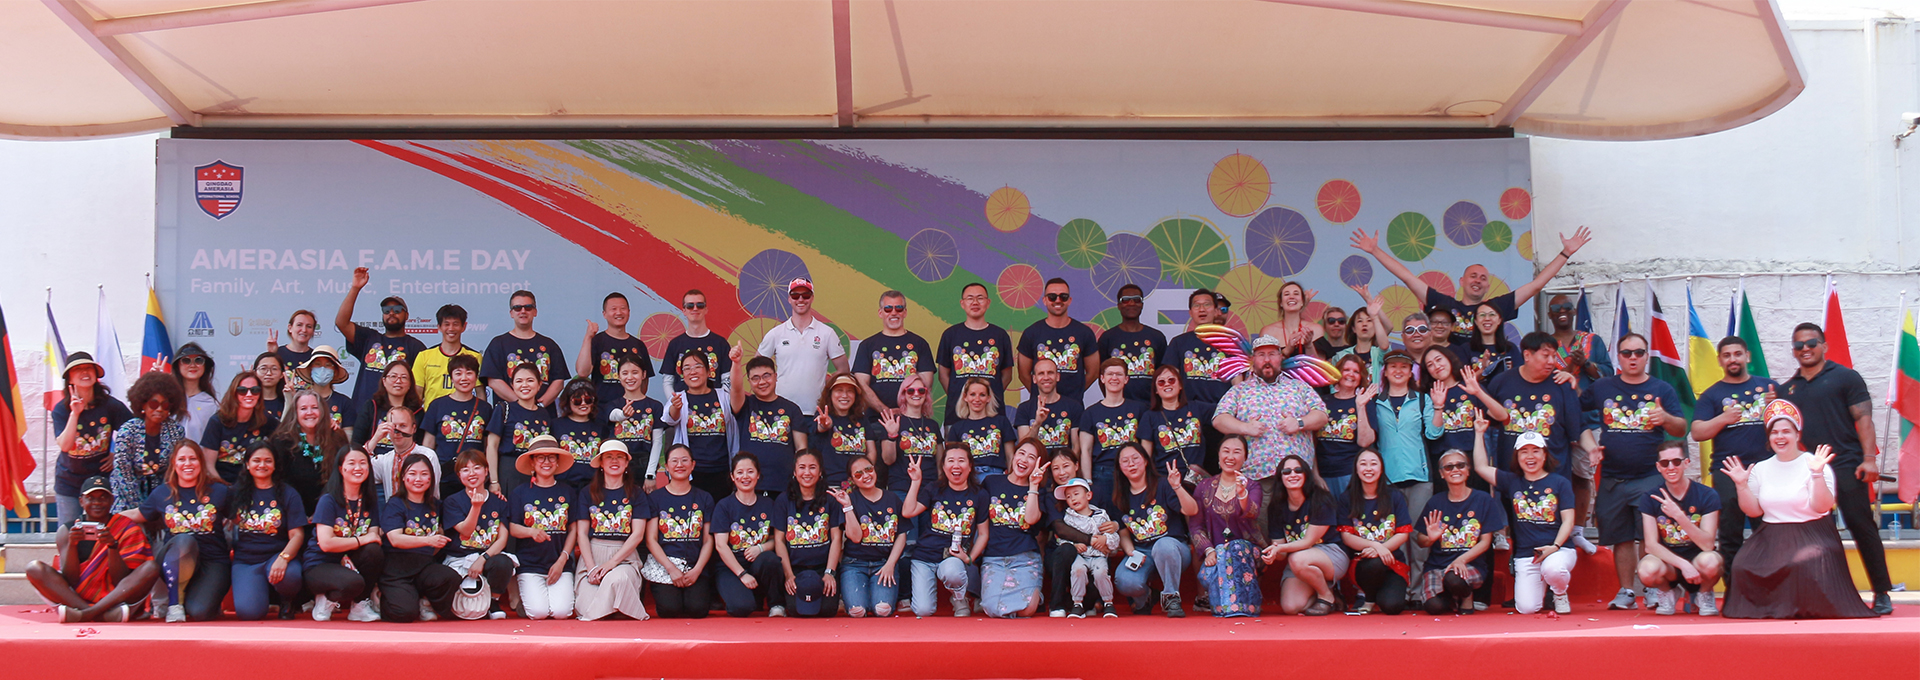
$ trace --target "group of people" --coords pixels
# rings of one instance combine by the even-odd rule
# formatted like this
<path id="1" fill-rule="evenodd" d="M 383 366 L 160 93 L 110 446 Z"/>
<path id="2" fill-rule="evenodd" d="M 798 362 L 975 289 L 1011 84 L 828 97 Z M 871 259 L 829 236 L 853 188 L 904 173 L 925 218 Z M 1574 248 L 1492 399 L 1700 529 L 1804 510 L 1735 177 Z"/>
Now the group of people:
<path id="1" fill-rule="evenodd" d="M 1863 511 L 1876 474 L 1870 400 L 1857 373 L 1826 361 L 1817 325 L 1795 329 L 1799 375 L 1782 385 L 1747 374 L 1744 342 L 1720 342 L 1725 380 L 1703 396 L 1690 422 L 1671 387 L 1648 376 L 1646 338 L 1621 337 L 1616 375 L 1598 338 L 1574 330 L 1564 296 L 1548 305 L 1554 329 L 1510 342 L 1503 328 L 1588 239 L 1583 227 L 1532 282 L 1492 298 L 1485 267 L 1468 267 L 1457 298 L 1429 286 L 1360 231 L 1353 241 L 1414 290 L 1428 308 L 1401 320 L 1401 346 L 1392 345 L 1381 299 L 1358 286 L 1363 305 L 1306 319 L 1310 291 L 1291 281 L 1279 290 L 1280 319 L 1253 337 L 1246 375 L 1222 372 L 1230 357 L 1190 329 L 1228 321 L 1230 301 L 1204 288 L 1189 295 L 1190 330 L 1171 338 L 1143 322 L 1144 291 L 1129 284 L 1113 292 L 1122 323 L 1099 332 L 1068 315 L 1073 293 L 1063 279 L 1045 283 L 1042 318 L 1013 338 L 985 318 L 992 299 L 979 282 L 961 289 L 964 318 L 931 343 L 906 328 L 907 298 L 890 290 L 878 299 L 881 330 L 852 349 L 813 313 L 813 283 L 790 282 L 791 317 L 768 331 L 751 356 L 706 327 L 707 296 L 691 289 L 679 299 L 687 326 L 657 361 L 628 329 L 629 301 L 612 292 L 569 365 L 560 343 L 534 330 L 535 294 L 510 295 L 511 328 L 477 352 L 462 345 L 466 310 L 441 306 L 436 347 L 407 335 L 407 302 L 386 297 L 379 332 L 350 321 L 369 272 L 358 269 L 334 319 L 355 372 L 332 346 L 312 346 L 316 315 L 301 309 L 252 365 L 215 390 L 213 361 L 197 344 L 182 346 L 169 372 L 142 375 L 122 401 L 107 391 L 90 356 L 72 354 L 59 409 L 59 559 L 29 568 L 29 577 L 68 621 L 215 620 L 230 592 L 235 616 L 404 621 L 444 618 L 702 618 L 710 611 L 800 617 L 913 615 L 1115 617 L 1121 597 L 1132 614 L 1257 616 L 1275 582 L 1281 612 L 1318 616 L 1344 611 L 1468 613 L 1489 607 L 1496 551 L 1509 551 L 1514 610 L 1569 612 L 1567 588 L 1591 518 L 1624 586 L 1610 607 L 1742 617 L 1869 616 L 1890 611 L 1883 553 Z M 1874 611 L 1854 596 L 1829 511 L 1837 507 L 1858 541 L 1877 595 Z M 1318 390 L 1280 370 L 1292 354 L 1320 356 L 1340 368 L 1338 382 Z M 1686 436 L 1715 443 L 1711 487 L 1689 478 Z M 666 375 L 665 402 L 648 396 L 656 369 Z M 1025 400 L 1010 408 L 1005 395 L 1017 379 Z M 1188 570 L 1202 587 L 1183 598 Z"/>

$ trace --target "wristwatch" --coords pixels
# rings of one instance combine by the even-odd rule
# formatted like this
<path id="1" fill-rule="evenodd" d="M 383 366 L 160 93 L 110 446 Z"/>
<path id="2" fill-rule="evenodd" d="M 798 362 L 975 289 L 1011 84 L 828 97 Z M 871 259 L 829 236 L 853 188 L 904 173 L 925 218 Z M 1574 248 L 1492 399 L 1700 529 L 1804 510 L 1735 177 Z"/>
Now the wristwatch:
<path id="1" fill-rule="evenodd" d="M 1296 424 L 1298 428 L 1304 430 L 1304 419 L 1302 418 L 1296 417 Z"/>
<path id="2" fill-rule="evenodd" d="M 824 576 L 830 578 L 835 577 L 836 573 L 834 569 L 828 569 L 824 570 Z"/>

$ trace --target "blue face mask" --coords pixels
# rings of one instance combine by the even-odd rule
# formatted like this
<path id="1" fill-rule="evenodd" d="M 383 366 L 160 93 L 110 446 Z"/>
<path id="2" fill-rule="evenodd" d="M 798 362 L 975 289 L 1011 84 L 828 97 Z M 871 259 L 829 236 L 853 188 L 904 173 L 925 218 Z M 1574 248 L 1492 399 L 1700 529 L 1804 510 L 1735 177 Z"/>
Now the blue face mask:
<path id="1" fill-rule="evenodd" d="M 313 382 L 317 384 L 330 384 L 334 375 L 334 369 L 326 366 L 321 366 L 310 369 L 310 375 Z"/>

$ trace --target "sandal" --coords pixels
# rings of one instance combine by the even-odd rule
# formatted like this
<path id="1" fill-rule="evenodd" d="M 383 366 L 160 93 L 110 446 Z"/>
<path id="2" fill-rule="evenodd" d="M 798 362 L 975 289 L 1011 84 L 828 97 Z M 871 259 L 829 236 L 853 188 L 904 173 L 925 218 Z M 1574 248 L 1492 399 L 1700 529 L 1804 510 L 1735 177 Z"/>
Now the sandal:
<path id="1" fill-rule="evenodd" d="M 1301 614 L 1305 616 L 1325 616 L 1331 614 L 1335 609 L 1335 605 L 1327 600 L 1316 598 L 1310 604 Z"/>

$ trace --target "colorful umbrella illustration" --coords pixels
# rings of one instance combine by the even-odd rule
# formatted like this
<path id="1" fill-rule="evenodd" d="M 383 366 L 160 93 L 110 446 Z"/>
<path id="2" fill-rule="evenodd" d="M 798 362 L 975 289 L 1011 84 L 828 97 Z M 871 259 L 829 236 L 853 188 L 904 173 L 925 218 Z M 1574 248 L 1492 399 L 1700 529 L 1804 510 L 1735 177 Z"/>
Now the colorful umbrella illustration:
<path id="1" fill-rule="evenodd" d="M 1220 280 L 1215 290 L 1232 302 L 1231 313 L 1256 329 L 1278 320 L 1277 294 L 1283 282 L 1251 264 L 1243 264 L 1230 269 Z"/>
<path id="2" fill-rule="evenodd" d="M 906 260 L 909 271 L 920 280 L 927 282 L 941 281 L 949 277 L 959 260 L 958 248 L 952 236 L 943 230 L 928 228 L 917 232 L 906 244 Z"/>
<path id="3" fill-rule="evenodd" d="M 1484 212 L 1478 205 L 1468 201 L 1458 201 L 1449 207 L 1443 215 L 1443 229 L 1450 241 L 1456 245 L 1464 247 L 1477 244 L 1481 237 L 1481 232 L 1487 220 Z"/>
<path id="4" fill-rule="evenodd" d="M 666 313 L 656 313 L 647 317 L 639 327 L 638 335 L 653 358 L 665 357 L 667 346 L 672 339 L 686 331 L 680 316 Z M 677 367 L 662 367 L 662 372 L 668 372 L 677 369 Z"/>
<path id="5" fill-rule="evenodd" d="M 1199 288 L 1215 286 L 1232 265 L 1231 251 L 1225 240 L 1214 226 L 1196 217 L 1167 219 L 1149 230 L 1147 237 L 1159 253 L 1163 275 L 1181 288 Z"/>
<path id="6" fill-rule="evenodd" d="M 745 320 L 728 334 L 728 344 L 740 344 L 743 349 L 742 362 L 747 361 L 757 355 L 757 348 L 767 332 L 782 322 L 773 318 L 759 317 L 755 317 Z"/>
<path id="7" fill-rule="evenodd" d="M 1248 260 L 1269 276 L 1284 277 L 1294 275 L 1305 268 L 1315 249 L 1315 239 L 1307 219 L 1299 212 L 1289 208 L 1277 206 L 1265 210 L 1248 222 L 1245 232 Z"/>
<path id="8" fill-rule="evenodd" d="M 1008 186 L 994 191 L 988 196 L 985 207 L 985 215 L 990 224 L 1001 232 L 1012 232 L 1023 226 L 1031 215 L 1031 207 L 1027 196 L 1019 190 Z"/>
<path id="9" fill-rule="evenodd" d="M 1321 186 L 1316 197 L 1316 205 L 1321 215 L 1330 222 L 1337 224 L 1343 224 L 1352 220 L 1361 208 L 1361 193 L 1352 182 L 1342 179 L 1328 180 Z"/>
<path id="10" fill-rule="evenodd" d="M 1516 240 L 1516 248 L 1519 255 L 1524 259 L 1530 261 L 1534 260 L 1533 232 L 1530 230 L 1520 234 Z"/>
<path id="11" fill-rule="evenodd" d="M 792 280 L 798 278 L 811 279 L 805 264 L 797 255 L 783 250 L 766 249 L 753 256 L 741 267 L 738 293 L 741 304 L 752 315 L 771 318 L 784 318 L 790 314 L 787 287 Z"/>
<path id="12" fill-rule="evenodd" d="M 1529 193 L 1524 189 L 1517 187 L 1506 189 L 1502 194 L 1500 200 L 1500 209 L 1502 214 L 1509 219 L 1516 220 L 1525 219 L 1531 212 L 1531 198 Z"/>
<path id="13" fill-rule="evenodd" d="M 1083 270 L 1091 269 L 1106 255 L 1108 237 L 1103 228 L 1090 219 L 1073 219 L 1061 226 L 1056 239 L 1057 251 L 1064 262 L 1070 267 Z"/>
<path id="14" fill-rule="evenodd" d="M 1373 267 L 1368 258 L 1360 255 L 1353 255 L 1344 259 L 1340 264 L 1338 271 L 1339 278 L 1344 285 L 1351 287 L 1368 285 L 1373 275 Z"/>
<path id="15" fill-rule="evenodd" d="M 998 294 L 1002 303 L 1013 309 L 1030 309 L 1038 304 L 1044 291 L 1044 279 L 1037 269 L 1027 264 L 1015 264 L 1005 267 L 997 279 Z"/>
<path id="16" fill-rule="evenodd" d="M 1490 221 L 1482 231 L 1482 242 L 1490 252 L 1503 252 L 1513 244 L 1513 235 L 1510 227 L 1505 221 Z"/>
<path id="17" fill-rule="evenodd" d="M 1141 236 L 1123 232 L 1110 238 L 1106 255 L 1094 268 L 1091 273 L 1099 295 L 1110 296 L 1124 284 L 1131 283 L 1140 287 L 1144 294 L 1150 294 L 1156 289 L 1162 273 L 1161 261 L 1153 243 Z"/>
<path id="18" fill-rule="evenodd" d="M 1437 239 L 1434 226 L 1428 218 L 1416 212 L 1404 212 L 1397 216 L 1389 223 L 1386 236 L 1388 249 L 1398 258 L 1405 262 L 1410 262 L 1422 260 L 1432 253 L 1436 245 Z"/>
<path id="19" fill-rule="evenodd" d="M 1271 179 L 1267 170 L 1261 162 L 1250 156 L 1235 152 L 1217 162 L 1207 178 L 1207 190 L 1216 208 L 1228 215 L 1236 217 L 1247 217 L 1262 207 L 1270 197 Z"/>

